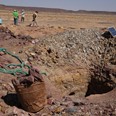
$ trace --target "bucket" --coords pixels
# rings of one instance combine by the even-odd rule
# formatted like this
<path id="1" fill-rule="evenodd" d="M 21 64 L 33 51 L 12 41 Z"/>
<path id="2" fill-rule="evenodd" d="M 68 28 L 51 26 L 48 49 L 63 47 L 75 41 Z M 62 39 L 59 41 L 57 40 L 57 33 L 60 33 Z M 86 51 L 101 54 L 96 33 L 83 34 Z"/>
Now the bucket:
<path id="1" fill-rule="evenodd" d="M 24 85 L 14 85 L 16 91 L 20 102 L 24 110 L 29 111 L 27 112 L 32 112 L 32 113 L 40 111 L 42 109 L 43 109 L 47 102 L 46 91 L 44 82 L 34 82 L 33 84 L 28 87 L 24 87 Z"/>
<path id="2" fill-rule="evenodd" d="M 2 19 L 0 17 L 0 26 L 2 23 Z"/>

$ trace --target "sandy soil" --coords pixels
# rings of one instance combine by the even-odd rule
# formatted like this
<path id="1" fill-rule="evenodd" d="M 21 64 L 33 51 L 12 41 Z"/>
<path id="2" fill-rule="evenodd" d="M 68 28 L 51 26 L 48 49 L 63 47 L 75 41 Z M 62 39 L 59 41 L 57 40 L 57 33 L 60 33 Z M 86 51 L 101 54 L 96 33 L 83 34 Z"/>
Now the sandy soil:
<path id="1" fill-rule="evenodd" d="M 34 12 L 25 11 L 26 13 L 25 22 L 23 23 L 20 22 L 20 15 L 19 17 L 19 24 L 18 26 L 14 26 L 13 23 L 12 11 L 0 11 L 0 16 L 3 20 L 3 25 L 5 25 L 6 26 L 16 34 L 20 34 L 29 35 L 35 38 L 36 37 L 40 37 L 46 35 L 55 34 L 59 32 L 61 32 L 67 29 L 69 30 L 71 29 L 75 29 L 92 28 L 105 28 L 113 26 L 116 27 L 116 15 L 97 14 L 93 14 L 75 13 L 62 13 L 44 12 L 39 12 L 37 17 L 38 27 L 29 27 L 27 26 L 31 23 L 32 17 L 32 13 Z M 20 10 L 19 13 L 20 14 Z"/>

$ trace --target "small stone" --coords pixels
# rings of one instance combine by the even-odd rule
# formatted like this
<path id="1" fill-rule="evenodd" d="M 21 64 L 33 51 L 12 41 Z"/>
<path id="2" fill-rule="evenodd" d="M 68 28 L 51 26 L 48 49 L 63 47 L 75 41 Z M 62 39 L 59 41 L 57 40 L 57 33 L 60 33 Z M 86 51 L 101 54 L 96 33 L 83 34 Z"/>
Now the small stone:
<path id="1" fill-rule="evenodd" d="M 76 112 L 76 108 L 73 106 L 71 107 L 69 107 L 64 110 L 68 113 L 72 113 Z"/>
<path id="2" fill-rule="evenodd" d="M 32 44 L 35 44 L 35 42 L 36 41 L 32 40 Z"/>
<path id="3" fill-rule="evenodd" d="M 37 54 L 33 53 L 30 53 L 31 56 L 35 56 Z"/>
<path id="4" fill-rule="evenodd" d="M 54 104 L 54 99 L 53 98 L 49 98 L 47 101 L 48 104 L 50 105 Z"/>
<path id="5" fill-rule="evenodd" d="M 63 111 L 64 109 L 64 107 L 59 106 L 57 107 L 52 111 L 55 113 L 59 113 Z"/>

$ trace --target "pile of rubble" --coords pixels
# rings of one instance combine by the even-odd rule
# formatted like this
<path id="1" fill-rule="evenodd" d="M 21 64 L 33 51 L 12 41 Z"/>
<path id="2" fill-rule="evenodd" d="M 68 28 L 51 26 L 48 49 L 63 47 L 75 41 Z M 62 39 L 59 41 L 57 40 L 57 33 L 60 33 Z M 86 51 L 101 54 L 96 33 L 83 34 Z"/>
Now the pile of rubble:
<path id="1" fill-rule="evenodd" d="M 75 116 L 106 116 L 111 116 L 109 115 L 116 116 L 116 100 L 114 99 L 116 96 L 116 77 L 115 79 L 116 74 L 116 70 L 115 65 L 116 65 L 115 52 L 115 45 L 116 41 L 115 38 L 104 38 L 100 30 L 98 29 L 88 29 L 76 30 L 70 31 L 68 30 L 62 33 L 59 33 L 53 36 L 51 36 L 34 39 L 29 36 L 15 35 L 11 32 L 8 28 L 0 27 L 0 46 L 6 48 L 10 50 L 14 50 L 14 52 L 19 54 L 23 59 L 24 57 L 25 62 L 29 63 L 33 65 L 37 65 L 46 67 L 48 74 L 50 78 L 45 79 L 47 88 L 50 93 L 50 89 L 54 85 L 47 85 L 50 80 L 60 87 L 63 88 L 62 93 L 67 91 L 65 95 L 61 99 L 57 99 L 51 94 L 47 95 L 47 104 L 40 112 L 34 113 L 27 112 L 23 110 L 18 100 L 13 86 L 10 80 L 16 78 L 10 75 L 1 74 L 0 79 L 0 110 L 1 114 L 0 115 L 11 116 L 15 115 L 20 116 L 22 115 L 27 116 L 66 116 L 70 115 Z M 10 59 L 10 64 L 14 60 Z M 54 93 L 53 89 L 51 89 L 51 93 Z M 0 59 L 0 63 L 4 62 Z M 98 95 L 90 95 L 92 94 L 100 94 Z M 78 97 L 82 95 L 84 97 Z M 108 98 L 105 101 L 104 98 Z M 53 79 L 56 81 L 51 80 Z M 2 59 L 2 54 L 1 57 Z"/>
<path id="2" fill-rule="evenodd" d="M 115 56 L 115 52 L 116 46 L 115 48 L 116 39 L 114 38 L 106 38 L 101 35 L 103 35 L 99 29 L 83 29 L 85 30 L 75 31 L 67 31 L 62 33 L 56 34 L 58 35 L 47 37 L 49 38 L 44 38 L 40 39 L 36 42 L 31 50 L 29 49 L 27 53 L 30 61 L 30 59 L 34 61 L 37 60 L 38 65 L 45 65 L 52 68 L 58 67 L 65 68 L 65 66 L 69 66 L 71 67 L 69 71 L 70 73 L 72 68 L 72 70 L 76 70 L 76 68 L 79 68 L 86 69 L 89 74 L 90 72 L 90 78 L 92 78 L 90 84 L 91 87 L 89 89 L 91 88 L 98 89 L 98 91 L 96 90 L 92 90 L 87 93 L 88 96 L 91 93 L 101 93 L 109 91 L 115 88 L 116 82 L 116 77 L 115 79 L 116 72 L 115 67 L 116 61 Z M 106 88 L 104 89 L 101 88 Z"/>

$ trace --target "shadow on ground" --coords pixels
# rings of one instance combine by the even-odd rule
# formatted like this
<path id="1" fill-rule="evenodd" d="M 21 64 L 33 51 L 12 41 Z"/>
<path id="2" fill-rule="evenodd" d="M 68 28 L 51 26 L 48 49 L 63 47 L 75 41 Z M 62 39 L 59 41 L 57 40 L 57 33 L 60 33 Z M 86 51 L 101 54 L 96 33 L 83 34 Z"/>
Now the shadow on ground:
<path id="1" fill-rule="evenodd" d="M 9 93 L 11 94 L 7 94 L 6 96 L 2 96 L 2 98 L 6 104 L 11 106 L 15 106 L 21 109 L 22 109 L 21 105 L 18 99 L 17 94 L 13 93 Z"/>

